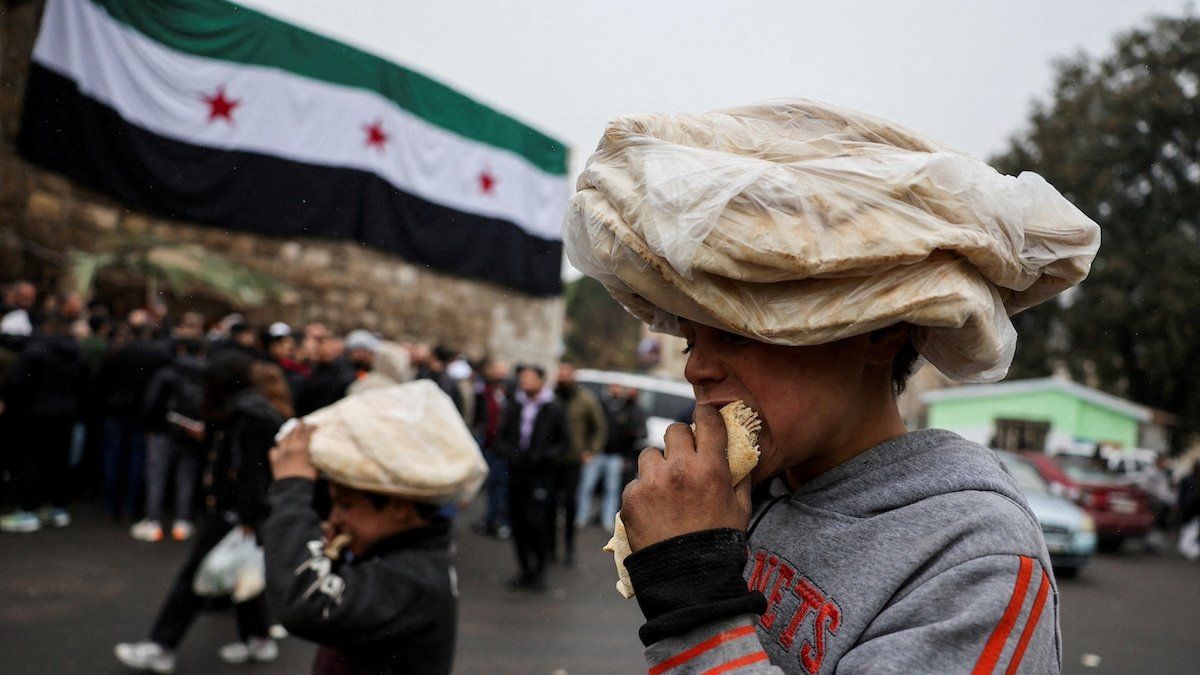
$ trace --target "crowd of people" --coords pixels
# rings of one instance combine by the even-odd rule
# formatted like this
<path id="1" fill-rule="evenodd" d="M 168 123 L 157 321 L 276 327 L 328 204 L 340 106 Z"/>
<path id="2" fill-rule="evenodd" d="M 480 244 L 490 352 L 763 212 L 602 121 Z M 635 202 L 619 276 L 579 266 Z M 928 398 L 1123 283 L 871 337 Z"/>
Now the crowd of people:
<path id="1" fill-rule="evenodd" d="M 363 329 L 339 337 L 323 324 L 253 326 L 236 313 L 212 322 L 194 311 L 173 315 L 161 303 L 116 317 L 107 305 L 70 292 L 40 297 L 33 283 L 19 280 L 6 286 L 0 304 L 0 424 L 9 443 L 3 457 L 3 502 L 17 508 L 0 519 L 4 532 L 28 532 L 70 525 L 69 500 L 99 496 L 109 519 L 130 524 L 132 537 L 143 541 L 186 540 L 195 536 L 198 509 L 213 510 L 213 472 L 221 460 L 213 441 L 212 365 L 229 355 L 243 355 L 254 364 L 255 381 L 281 417 L 304 416 L 358 390 L 420 378 L 432 379 L 452 399 L 476 437 L 489 465 L 484 514 L 474 529 L 488 535 L 513 540 L 520 569 L 514 587 L 541 589 L 547 562 L 573 562 L 575 528 L 596 522 L 610 530 L 633 459 L 645 442 L 645 416 L 637 403 L 638 391 L 614 385 L 597 392 L 576 384 L 573 364 L 560 364 L 554 383 L 541 366 L 523 365 L 513 368 L 501 361 L 474 362 L 453 350 L 421 343 L 395 343 Z M 602 483 L 598 511 L 592 500 Z"/>

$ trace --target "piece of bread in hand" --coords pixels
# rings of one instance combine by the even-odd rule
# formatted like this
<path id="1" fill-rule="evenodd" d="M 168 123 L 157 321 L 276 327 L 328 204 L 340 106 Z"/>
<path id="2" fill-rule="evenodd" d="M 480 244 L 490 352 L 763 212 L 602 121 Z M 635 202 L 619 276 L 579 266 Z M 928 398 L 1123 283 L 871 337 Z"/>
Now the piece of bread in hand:
<path id="1" fill-rule="evenodd" d="M 739 399 L 719 409 L 727 429 L 727 455 L 731 472 L 732 484 L 736 485 L 751 472 L 759 460 L 758 437 L 762 424 L 757 413 Z M 635 594 L 624 561 L 631 553 L 624 525 L 618 512 L 615 519 L 613 536 L 603 550 L 613 553 L 618 574 L 617 591 L 626 598 L 632 598 Z"/>

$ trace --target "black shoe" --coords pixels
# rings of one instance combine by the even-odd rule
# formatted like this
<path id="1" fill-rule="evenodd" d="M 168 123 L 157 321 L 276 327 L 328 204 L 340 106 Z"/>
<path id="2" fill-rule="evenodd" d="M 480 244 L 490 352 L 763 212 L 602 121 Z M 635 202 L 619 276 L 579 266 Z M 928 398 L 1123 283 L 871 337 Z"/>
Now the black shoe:
<path id="1" fill-rule="evenodd" d="M 526 587 L 527 590 L 535 592 L 544 592 L 547 588 L 544 577 L 543 575 L 538 575 L 528 580 Z"/>
<path id="2" fill-rule="evenodd" d="M 507 584 L 511 589 L 518 590 L 525 590 L 529 588 L 531 583 L 531 578 L 524 574 L 519 574 L 509 580 Z"/>
<path id="3" fill-rule="evenodd" d="M 564 557 L 564 565 L 568 567 L 574 567 L 574 554 L 573 550 L 566 550 Z"/>

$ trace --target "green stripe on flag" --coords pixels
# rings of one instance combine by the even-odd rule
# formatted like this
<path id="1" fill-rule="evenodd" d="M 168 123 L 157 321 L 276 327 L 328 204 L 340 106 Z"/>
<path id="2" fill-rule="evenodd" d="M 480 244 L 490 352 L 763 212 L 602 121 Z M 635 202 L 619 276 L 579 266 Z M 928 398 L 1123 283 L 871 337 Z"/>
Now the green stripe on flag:
<path id="1" fill-rule="evenodd" d="M 467 138 L 517 153 L 542 170 L 553 175 L 567 174 L 567 149 L 563 144 L 526 125 L 424 75 L 358 49 L 223 0 L 90 0 L 118 21 L 172 49 L 189 54 L 250 65 L 279 68 L 312 79 L 373 91 L 422 119 Z"/>

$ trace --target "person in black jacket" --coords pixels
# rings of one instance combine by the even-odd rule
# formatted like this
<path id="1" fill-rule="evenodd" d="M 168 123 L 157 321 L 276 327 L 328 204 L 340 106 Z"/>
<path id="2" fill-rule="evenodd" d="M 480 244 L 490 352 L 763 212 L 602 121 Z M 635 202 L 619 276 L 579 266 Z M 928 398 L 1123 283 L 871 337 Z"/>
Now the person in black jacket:
<path id="1" fill-rule="evenodd" d="M 518 368 L 518 387 L 513 398 L 505 408 L 497 440 L 498 451 L 506 460 L 509 470 L 509 514 L 519 573 L 509 584 L 516 589 L 541 590 L 545 588 L 545 567 L 549 552 L 548 512 L 550 508 L 554 463 L 565 453 L 568 440 L 565 417 L 561 404 L 556 401 L 553 390 L 546 386 L 545 372 L 537 366 L 524 365 Z"/>
<path id="2" fill-rule="evenodd" d="M 82 393 L 86 387 L 87 372 L 78 346 L 69 334 L 69 325 L 64 317 L 52 313 L 42 322 L 41 331 L 22 352 L 5 380 L 0 396 L 7 413 L 12 441 L 14 474 L 19 511 L 0 519 L 0 529 L 12 532 L 31 532 L 40 529 L 42 521 L 57 527 L 65 526 L 71 522 L 66 507 L 69 457 L 73 429 L 80 412 Z M 44 509 L 39 516 L 34 509 L 48 504 L 53 506 Z"/>
<path id="3" fill-rule="evenodd" d="M 104 508 L 110 518 L 117 519 L 123 516 L 134 516 L 141 509 L 144 484 L 145 434 L 142 417 L 143 404 L 150 380 L 159 369 L 170 362 L 172 356 L 154 340 L 152 326 L 131 324 L 122 327 L 110 350 L 101 362 L 95 381 L 96 401 L 102 415 L 103 477 Z"/>
<path id="4" fill-rule="evenodd" d="M 147 434 L 146 487 L 145 517 L 130 529 L 134 539 L 153 542 L 163 540 L 162 518 L 168 484 L 174 475 L 174 521 L 170 536 L 178 541 L 189 540 L 194 530 L 191 517 L 194 496 L 204 452 L 202 412 L 204 393 L 204 371 L 206 365 L 203 340 L 195 338 L 181 338 L 174 341 L 175 358 L 172 363 L 159 370 L 149 384 L 143 412 Z"/>
<path id="5" fill-rule="evenodd" d="M 344 343 L 339 339 L 327 333 L 316 332 L 310 339 L 315 343 L 315 351 L 316 361 L 308 377 L 300 383 L 296 390 L 295 403 L 297 416 L 303 416 L 332 404 L 345 397 L 348 386 L 355 381 L 356 375 L 353 365 L 344 357 Z"/>
<path id="6" fill-rule="evenodd" d="M 193 579 L 204 558 L 235 526 L 256 534 L 268 511 L 266 494 L 270 481 L 268 453 L 285 415 L 251 384 L 251 358 L 237 351 L 230 350 L 211 359 L 205 377 L 205 411 L 210 463 L 204 481 L 211 491 L 207 498 L 210 514 L 196 536 L 195 543 L 145 642 L 117 644 L 115 651 L 117 658 L 131 668 L 172 673 L 175 663 L 174 651 L 206 601 L 193 592 Z M 239 641 L 221 648 L 220 655 L 225 662 L 270 661 L 277 657 L 277 646 L 269 636 L 270 622 L 265 597 L 261 594 L 251 599 L 235 604 Z"/>
<path id="7" fill-rule="evenodd" d="M 313 673 L 442 674 L 451 672 L 457 619 L 457 593 L 451 549 L 450 521 L 438 515 L 438 506 L 388 494 L 365 491 L 329 481 L 332 508 L 324 525 L 312 503 L 318 474 L 308 453 L 314 426 L 300 425 L 270 453 L 275 480 L 270 490 L 271 514 L 263 531 L 269 599 L 282 624 L 293 634 L 320 644 Z M 343 535 L 350 538 L 344 553 L 335 542 Z"/>

